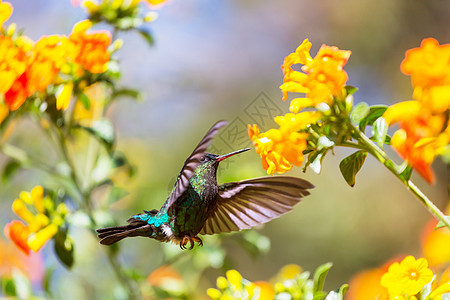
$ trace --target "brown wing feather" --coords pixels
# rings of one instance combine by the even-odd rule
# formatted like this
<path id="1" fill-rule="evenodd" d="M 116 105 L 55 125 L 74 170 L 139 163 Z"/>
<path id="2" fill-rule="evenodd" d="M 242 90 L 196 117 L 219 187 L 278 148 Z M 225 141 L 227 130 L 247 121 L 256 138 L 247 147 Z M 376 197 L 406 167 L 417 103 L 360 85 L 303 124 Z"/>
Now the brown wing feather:
<path id="1" fill-rule="evenodd" d="M 280 176 L 264 177 L 237 182 L 227 183 L 219 186 L 219 193 L 215 206 L 212 210 L 201 231 L 200 234 L 214 234 L 224 232 L 239 231 L 243 229 L 248 229 L 252 227 L 269 221 L 279 216 L 292 210 L 293 206 L 300 202 L 301 198 L 310 194 L 308 190 L 314 187 L 310 182 L 296 177 Z"/>
<path id="2" fill-rule="evenodd" d="M 174 190 L 172 192 L 169 196 L 167 207 L 168 208 L 178 199 L 189 186 L 189 180 L 193 175 L 195 170 L 200 164 L 200 160 L 205 154 L 207 149 L 211 143 L 214 136 L 220 129 L 228 124 L 226 121 L 219 121 L 214 124 L 191 154 L 186 160 L 179 175 L 178 176 L 174 186 Z"/>

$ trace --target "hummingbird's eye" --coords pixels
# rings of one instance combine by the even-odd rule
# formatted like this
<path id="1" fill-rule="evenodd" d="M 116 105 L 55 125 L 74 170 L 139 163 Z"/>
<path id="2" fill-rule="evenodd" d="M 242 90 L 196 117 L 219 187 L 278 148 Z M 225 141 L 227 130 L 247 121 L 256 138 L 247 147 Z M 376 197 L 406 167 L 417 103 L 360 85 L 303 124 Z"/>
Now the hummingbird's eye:
<path id="1" fill-rule="evenodd" d="M 206 156 L 202 156 L 200 160 L 202 162 L 204 162 L 206 160 Z"/>

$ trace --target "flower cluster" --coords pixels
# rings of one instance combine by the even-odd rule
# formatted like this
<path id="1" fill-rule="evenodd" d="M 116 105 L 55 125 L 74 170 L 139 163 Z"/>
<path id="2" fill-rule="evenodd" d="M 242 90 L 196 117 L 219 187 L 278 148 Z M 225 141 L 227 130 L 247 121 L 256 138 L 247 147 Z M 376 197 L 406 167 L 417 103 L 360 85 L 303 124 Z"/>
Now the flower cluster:
<path id="1" fill-rule="evenodd" d="M 424 257 L 416 260 L 413 256 L 407 256 L 403 258 L 397 258 L 392 260 L 380 267 L 363 271 L 354 276 L 350 283 L 350 289 L 348 295 L 348 300 L 383 299 L 409 299 L 414 300 L 418 299 L 441 300 L 441 295 L 450 293 L 450 270 L 449 266 L 450 260 L 450 231 L 446 228 L 435 229 L 437 222 L 433 220 L 429 223 L 424 231 L 422 250 Z"/>
<path id="2" fill-rule="evenodd" d="M 306 38 L 295 52 L 288 55 L 284 60 L 282 67 L 284 78 L 284 82 L 280 87 L 283 93 L 283 100 L 287 99 L 287 92 L 305 93 L 308 100 L 301 101 L 311 101 L 311 106 L 316 106 L 322 103 L 331 103 L 333 97 L 339 94 L 344 86 L 348 79 L 348 75 L 343 69 L 351 54 L 352 51 L 340 50 L 336 47 L 331 47 L 323 44 L 314 58 L 312 58 L 309 52 L 311 44 Z M 301 70 L 304 72 L 296 71 L 291 67 L 295 64 L 302 64 Z"/>
<path id="3" fill-rule="evenodd" d="M 239 272 L 235 270 L 230 270 L 226 272 L 226 278 L 221 276 L 217 278 L 216 284 L 218 289 L 212 288 L 208 289 L 207 292 L 208 296 L 213 299 L 273 299 L 275 292 L 274 288 L 267 282 L 260 281 L 258 282 L 251 282 L 243 278 Z"/>
<path id="4" fill-rule="evenodd" d="M 406 161 L 413 167 L 431 184 L 434 180 L 434 175 L 430 166 L 436 156 L 449 152 L 450 134 L 450 126 L 448 121 L 450 102 L 450 44 L 440 45 L 433 37 L 422 40 L 421 47 L 408 50 L 401 65 L 401 70 L 405 75 L 410 75 L 414 89 L 413 96 L 415 100 L 397 103 L 388 108 L 383 116 L 388 124 L 400 123 L 400 128 L 392 137 L 391 144 Z"/>
<path id="5" fill-rule="evenodd" d="M 295 52 L 288 55 L 284 60 L 282 67 L 285 82 L 280 87 L 283 93 L 283 101 L 287 96 L 287 92 L 305 93 L 307 98 L 296 98 L 291 101 L 290 108 L 291 113 L 276 117 L 275 121 L 281 128 L 271 130 L 261 134 L 257 125 L 248 126 L 248 132 L 257 152 L 261 156 L 263 167 L 272 176 L 274 172 L 283 173 L 291 169 L 293 165 L 300 166 L 304 160 L 303 152 L 307 149 L 308 139 L 310 135 L 308 132 L 311 125 L 316 123 L 322 119 L 323 115 L 336 97 L 342 98 L 342 91 L 348 78 L 347 74 L 343 69 L 351 53 L 350 51 L 340 50 L 336 47 L 323 45 L 313 59 L 309 52 L 311 44 L 306 38 Z M 302 64 L 302 72 L 296 71 L 291 67 L 295 64 Z M 317 107 L 318 111 L 299 111 L 310 107 Z"/>
<path id="6" fill-rule="evenodd" d="M 273 175 L 274 172 L 283 173 L 290 170 L 293 165 L 300 166 L 304 159 L 303 151 L 307 148 L 307 138 L 309 134 L 305 132 L 309 124 L 317 122 L 322 115 L 318 112 L 303 112 L 298 114 L 288 113 L 284 116 L 277 116 L 274 121 L 281 127 L 278 129 L 272 129 L 261 134 L 256 124 L 252 126 L 248 125 L 248 130 L 249 136 L 255 147 L 257 153 L 261 156 L 263 168 L 267 170 L 267 173 Z"/>
<path id="7" fill-rule="evenodd" d="M 277 299 L 322 299 L 326 296 L 332 299 L 342 299 L 347 288 L 346 284 L 335 292 L 325 293 L 322 289 L 326 274 L 331 266 L 331 264 L 325 264 L 317 268 L 314 276 L 315 280 L 309 279 L 310 273 L 306 271 L 304 272 L 301 267 L 295 264 L 290 264 L 283 267 L 269 282 L 263 281 L 252 282 L 244 279 L 240 273 L 235 270 L 230 270 L 226 272 L 226 277 L 218 276 L 216 283 L 217 288 L 211 288 L 207 290 L 208 296 L 212 299 L 228 300 L 239 299 L 258 299 L 262 300 Z"/>
<path id="8" fill-rule="evenodd" d="M 12 205 L 12 210 L 28 224 L 26 226 L 21 220 L 15 220 L 7 224 L 4 229 L 5 235 L 11 239 L 24 253 L 28 254 L 31 250 L 36 252 L 49 240 L 57 233 L 59 228 L 64 224 L 64 219 L 68 211 L 64 203 L 60 204 L 56 207 L 48 196 L 44 197 L 44 189 L 40 186 L 36 186 L 29 192 L 21 192 L 20 197 L 15 200 Z M 34 211 L 33 213 L 30 209 Z"/>
<path id="9" fill-rule="evenodd" d="M 69 36 L 61 35 L 42 36 L 36 43 L 25 36 L 16 36 L 14 29 L 8 29 L 5 34 L 0 34 L 0 92 L 3 96 L 4 103 L 0 105 L 0 122 L 8 115 L 9 111 L 17 110 L 25 101 L 29 97 L 36 93 L 45 91 L 49 85 L 60 85 L 72 78 L 80 78 L 86 73 L 101 73 L 106 71 L 110 56 L 107 50 L 111 42 L 111 35 L 106 31 L 87 31 L 93 25 L 88 19 L 76 24 Z M 4 23 L 11 15 L 12 6 L 4 1 L 0 6 L 0 24 Z M 65 87 L 64 99 L 69 99 L 73 86 Z M 58 110 L 67 108 L 68 100 L 58 102 Z"/>

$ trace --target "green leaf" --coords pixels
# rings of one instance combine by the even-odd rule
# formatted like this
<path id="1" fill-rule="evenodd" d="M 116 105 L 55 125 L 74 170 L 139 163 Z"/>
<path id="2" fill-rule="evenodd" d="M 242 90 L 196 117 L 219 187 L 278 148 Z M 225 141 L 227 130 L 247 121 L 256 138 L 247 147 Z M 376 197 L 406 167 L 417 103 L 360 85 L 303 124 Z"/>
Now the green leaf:
<path id="1" fill-rule="evenodd" d="M 74 247 L 72 239 L 68 236 L 66 231 L 58 231 L 54 238 L 54 246 L 55 252 L 60 261 L 68 268 L 70 269 L 73 265 L 74 261 Z"/>
<path id="2" fill-rule="evenodd" d="M 374 138 L 379 147 L 382 148 L 385 140 L 386 140 L 386 137 L 388 129 L 388 125 L 384 119 L 385 118 L 379 117 L 375 122 L 373 127 L 374 133 Z"/>
<path id="3" fill-rule="evenodd" d="M 343 297 L 348 290 L 349 289 L 349 285 L 347 284 L 343 284 L 339 289 L 338 293 L 339 291 L 339 293 L 342 297 L 343 300 Z"/>
<path id="4" fill-rule="evenodd" d="M 2 178 L 2 182 L 5 183 L 9 180 L 14 173 L 19 169 L 21 165 L 18 161 L 14 160 L 10 160 L 5 166 L 3 170 Z"/>
<path id="5" fill-rule="evenodd" d="M 112 99 L 114 99 L 123 96 L 129 97 L 141 102 L 143 100 L 142 95 L 139 90 L 134 89 L 130 88 L 124 88 L 115 90 L 112 95 Z"/>
<path id="6" fill-rule="evenodd" d="M 369 113 L 363 118 L 359 121 L 359 130 L 364 131 L 367 125 L 371 126 L 378 118 L 382 116 L 388 107 L 389 106 L 383 105 L 375 105 L 370 107 Z"/>
<path id="7" fill-rule="evenodd" d="M 435 228 L 436 229 L 443 228 L 441 227 L 445 227 L 447 226 L 443 223 L 445 222 L 440 221 Z M 446 221 L 450 223 L 450 216 L 445 216 Z"/>
<path id="8" fill-rule="evenodd" d="M 111 151 L 114 145 L 115 141 L 115 137 L 113 125 L 109 120 L 105 119 L 100 119 L 102 120 L 97 121 L 90 127 L 84 126 L 79 124 L 77 127 L 81 128 L 92 134 L 95 137 L 103 143 L 108 151 Z"/>
<path id="9" fill-rule="evenodd" d="M 353 86 L 348 85 L 344 87 L 346 91 L 347 95 L 351 95 L 355 93 L 355 92 L 359 89 Z"/>
<path id="10" fill-rule="evenodd" d="M 8 278 L 4 277 L 6 278 L 0 278 L 1 279 L 2 287 L 2 291 L 5 295 L 10 296 L 16 296 L 16 289 L 14 280 L 12 278 Z"/>
<path id="11" fill-rule="evenodd" d="M 86 94 L 82 93 L 81 93 L 79 97 L 79 99 L 85 109 L 88 110 L 90 109 L 90 100 L 87 96 Z"/>
<path id="12" fill-rule="evenodd" d="M 154 41 L 153 37 L 151 33 L 148 29 L 144 28 L 141 27 L 136 29 L 138 32 L 144 39 L 148 44 L 149 46 L 153 46 L 154 45 Z"/>
<path id="13" fill-rule="evenodd" d="M 410 178 L 412 174 L 413 168 L 410 166 L 406 166 L 406 168 L 399 174 L 401 178 L 402 178 L 406 181 L 408 181 Z"/>
<path id="14" fill-rule="evenodd" d="M 350 115 L 350 118 L 353 123 L 359 124 L 362 119 L 366 117 L 369 113 L 370 112 L 370 108 L 368 104 L 364 102 L 360 102 L 362 103 L 357 104 L 354 108 Z"/>
<path id="15" fill-rule="evenodd" d="M 313 281 L 314 282 L 313 289 L 314 294 L 315 294 L 322 291 L 325 279 L 327 274 L 331 268 L 333 264 L 331 263 L 325 263 L 317 268 L 314 274 Z"/>
<path id="16" fill-rule="evenodd" d="M 364 163 L 368 153 L 364 151 L 358 151 L 345 158 L 340 162 L 339 167 L 342 174 L 347 183 L 352 187 L 355 185 L 355 179 L 356 175 L 359 171 Z"/>

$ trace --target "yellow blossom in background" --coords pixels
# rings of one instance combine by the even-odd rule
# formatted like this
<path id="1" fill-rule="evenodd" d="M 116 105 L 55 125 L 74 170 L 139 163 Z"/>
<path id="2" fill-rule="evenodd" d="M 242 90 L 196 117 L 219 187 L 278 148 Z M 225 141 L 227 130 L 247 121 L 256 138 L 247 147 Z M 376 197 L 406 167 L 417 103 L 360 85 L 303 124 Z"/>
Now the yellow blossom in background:
<path id="1" fill-rule="evenodd" d="M 64 216 L 68 213 L 64 203 L 59 204 L 56 209 L 50 199 L 44 196 L 44 189 L 40 186 L 35 186 L 30 193 L 25 191 L 20 193 L 20 197 L 14 200 L 12 207 L 14 213 L 27 223 L 26 225 L 20 221 L 15 220 L 6 225 L 4 229 L 5 235 L 11 239 L 24 253 L 29 254 L 30 250 L 36 252 L 45 245 L 45 243 L 53 237 L 57 233 L 59 226 L 62 225 Z M 35 210 L 34 214 L 30 209 Z"/>
<path id="2" fill-rule="evenodd" d="M 450 230 L 447 228 L 443 228 L 435 229 L 437 223 L 435 220 L 431 220 L 427 225 L 424 231 L 422 242 L 422 248 L 423 254 L 426 259 L 429 263 L 430 267 L 445 265 L 450 263 Z"/>
<path id="3" fill-rule="evenodd" d="M 86 109 L 81 100 L 77 101 L 75 108 L 73 118 L 79 123 L 85 126 L 91 126 L 93 122 L 98 121 L 102 116 L 105 103 L 105 88 L 104 84 L 97 83 L 84 89 L 84 94 L 89 100 L 89 109 Z"/>
<path id="4" fill-rule="evenodd" d="M 387 288 L 390 296 L 397 296 L 405 294 L 409 296 L 415 295 L 427 284 L 431 281 L 434 275 L 432 271 L 428 267 L 428 263 L 425 258 L 420 258 L 417 260 L 412 256 L 408 256 L 399 263 L 397 261 L 390 266 L 388 272 L 381 277 L 381 285 Z"/>
<path id="5" fill-rule="evenodd" d="M 107 62 L 109 61 L 110 57 L 107 49 L 111 42 L 111 35 L 108 31 L 102 30 L 87 32 L 92 25 L 92 22 L 88 20 L 84 20 L 75 24 L 69 38 L 76 48 L 77 54 L 75 58 L 75 62 L 81 64 L 84 68 L 92 73 L 101 73 L 107 70 Z"/>
<path id="6" fill-rule="evenodd" d="M 9 108 L 4 104 L 0 104 L 0 124 L 2 123 L 5 118 L 9 115 Z"/>
<path id="7" fill-rule="evenodd" d="M 0 36 L 0 93 L 4 93 L 9 90 L 14 82 L 19 76 L 25 72 L 26 68 L 26 53 L 20 48 L 15 45 L 11 37 L 5 36 Z"/>
<path id="8" fill-rule="evenodd" d="M 158 9 L 160 8 L 169 2 L 168 0 L 142 0 L 142 1 L 147 3 L 152 9 Z"/>
<path id="9" fill-rule="evenodd" d="M 12 14 L 13 10 L 13 9 L 12 5 L 8 2 L 3 2 L 0 0 L 0 27 L 2 27 L 5 21 L 6 22 Z"/>
<path id="10" fill-rule="evenodd" d="M 58 110 L 65 110 L 69 106 L 71 97 L 72 96 L 73 86 L 73 82 L 68 82 L 60 87 L 60 90 L 56 98 L 56 106 Z"/>

